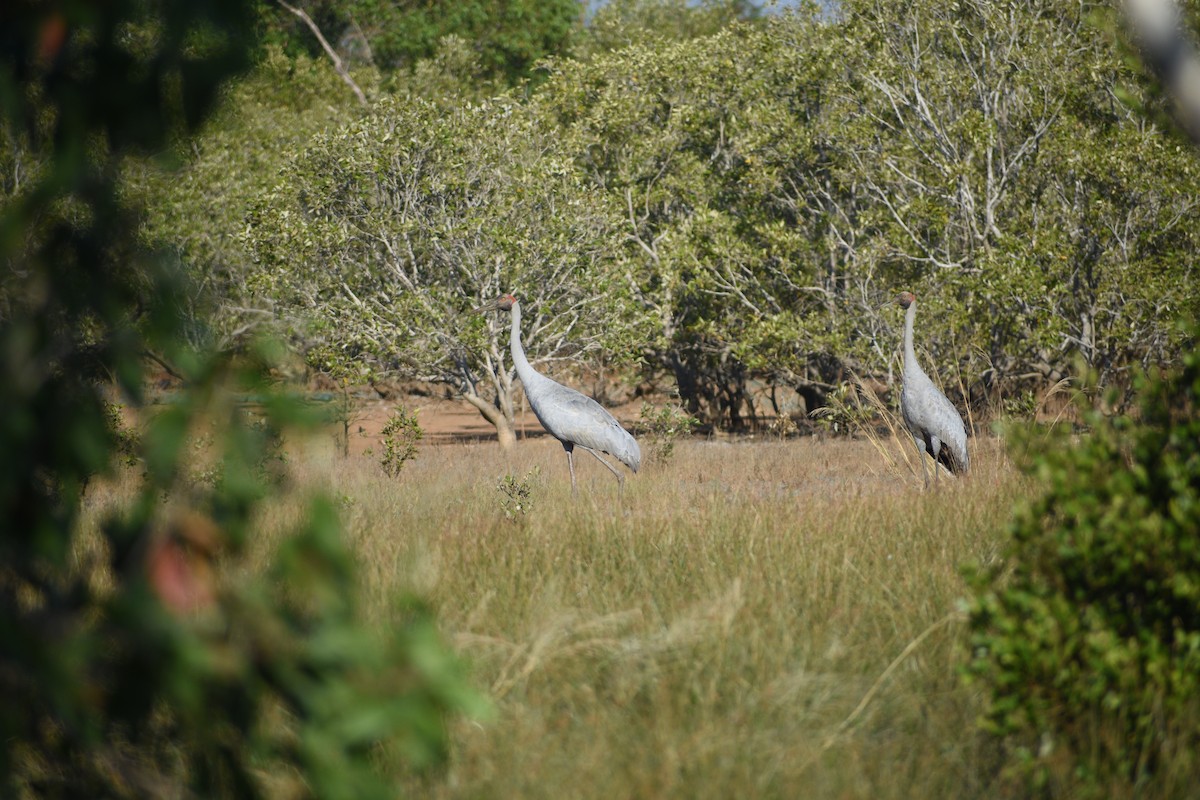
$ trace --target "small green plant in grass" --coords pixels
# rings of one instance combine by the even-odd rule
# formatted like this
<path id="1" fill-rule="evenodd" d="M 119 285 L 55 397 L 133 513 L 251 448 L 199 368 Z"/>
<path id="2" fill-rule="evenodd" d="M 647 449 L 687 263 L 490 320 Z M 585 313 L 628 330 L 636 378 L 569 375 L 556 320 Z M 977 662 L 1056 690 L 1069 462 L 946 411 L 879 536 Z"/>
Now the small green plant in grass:
<path id="1" fill-rule="evenodd" d="M 117 403 L 105 402 L 105 410 L 108 426 L 113 436 L 113 452 L 120 464 L 131 467 L 137 465 L 141 442 L 139 433 L 131 427 L 125 424 L 122 415 L 123 406 Z"/>
<path id="2" fill-rule="evenodd" d="M 507 520 L 516 520 L 529 514 L 534 506 L 534 489 L 540 478 L 540 469 L 536 466 L 519 479 L 509 473 L 503 476 L 496 488 L 500 496 L 500 502 L 501 508 Z"/>
<path id="3" fill-rule="evenodd" d="M 1040 402 L 1036 393 L 1030 390 L 1013 397 L 1005 398 L 1002 402 L 1003 415 L 1020 420 L 1033 420 L 1040 406 Z"/>
<path id="4" fill-rule="evenodd" d="M 416 412 L 410 413 L 401 405 L 393 413 L 381 432 L 383 450 L 380 456 L 380 463 L 385 473 L 390 477 L 397 477 L 403 469 L 405 464 L 416 457 L 416 443 L 423 438 L 424 432 L 417 420 Z"/>
<path id="5" fill-rule="evenodd" d="M 767 430 L 771 435 L 782 441 L 798 432 L 798 425 L 792 417 L 786 414 L 780 414 L 768 425 Z"/>
<path id="6" fill-rule="evenodd" d="M 1067 428 L 1016 428 L 1008 435 L 1019 463 L 1042 484 L 1042 495 L 1019 506 L 1011 524 L 1007 558 L 992 568 L 967 571 L 974 595 L 969 604 L 973 655 L 966 674 L 985 688 L 989 698 L 985 726 L 1005 742 L 1022 780 L 1046 796 L 1110 796 L 1112 786 L 1127 786 L 1134 797 L 1188 765 L 1200 740 L 1200 422 L 1200 353 L 1192 352 L 1179 371 L 1165 377 L 1145 377 L 1138 382 L 1140 414 L 1107 418 L 1091 410 L 1084 415 L 1092 431 L 1075 442 Z"/>
<path id="7" fill-rule="evenodd" d="M 826 398 L 826 405 L 815 409 L 810 414 L 818 426 L 827 433 L 836 436 L 850 436 L 857 433 L 873 429 L 877 414 L 877 405 L 864 401 L 856 383 L 845 382 L 831 391 Z"/>
<path id="8" fill-rule="evenodd" d="M 643 403 L 639 417 L 644 434 L 643 439 L 646 445 L 647 461 L 651 463 L 664 463 L 670 460 L 673 455 L 676 442 L 679 438 L 689 436 L 700 422 L 676 405 L 665 405 L 656 407 L 648 403 Z"/>

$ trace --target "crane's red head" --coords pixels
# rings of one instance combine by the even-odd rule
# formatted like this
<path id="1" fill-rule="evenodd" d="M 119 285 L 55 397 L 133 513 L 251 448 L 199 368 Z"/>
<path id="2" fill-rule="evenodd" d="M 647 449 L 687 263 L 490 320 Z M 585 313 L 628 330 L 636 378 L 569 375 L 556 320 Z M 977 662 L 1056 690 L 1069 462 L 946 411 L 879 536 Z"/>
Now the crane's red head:
<path id="1" fill-rule="evenodd" d="M 495 305 L 498 310 L 509 311 L 518 302 L 513 294 L 505 294 L 498 298 Z"/>
<path id="2" fill-rule="evenodd" d="M 916 299 L 915 295 L 912 292 L 904 291 L 897 296 L 896 301 L 901 307 L 907 309 Z"/>

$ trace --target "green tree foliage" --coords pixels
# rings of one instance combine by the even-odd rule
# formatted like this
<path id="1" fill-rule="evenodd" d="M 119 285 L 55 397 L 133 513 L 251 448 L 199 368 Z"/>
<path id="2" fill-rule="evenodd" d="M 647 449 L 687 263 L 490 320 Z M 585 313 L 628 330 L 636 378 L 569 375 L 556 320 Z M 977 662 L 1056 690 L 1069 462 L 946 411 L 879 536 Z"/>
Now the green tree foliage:
<path id="1" fill-rule="evenodd" d="M 894 11 L 870 2 L 847 2 L 845 31 L 854 77 L 833 116 L 846 121 L 832 207 L 840 219 L 839 246 L 846 282 L 858 287 L 876 271 L 916 286 L 931 311 L 922 327 L 932 350 L 946 359 L 974 348 L 987 355 L 989 383 L 1031 373 L 1054 380 L 1067 373 L 1076 354 L 1106 382 L 1177 348 L 1176 313 L 1196 310 L 1192 297 L 1179 290 L 1193 268 L 1180 256 L 1194 247 L 1196 208 L 1189 198 L 1198 175 L 1195 155 L 1124 107 L 1114 95 L 1133 75 L 1092 19 L 1096 6 L 1046 0 L 1034 4 L 916 3 Z"/>
<path id="2" fill-rule="evenodd" d="M 1039 498 L 1020 507 L 1012 524 L 1012 542 L 1003 564 L 975 573 L 971 617 L 973 654 L 970 671 L 989 692 L 988 727 L 1008 741 L 1031 779 L 1076 782 L 1098 796 L 1107 796 L 1115 781 L 1136 785 L 1170 780 L 1173 763 L 1192 754 L 1200 738 L 1200 616 L 1200 429 L 1200 352 L 1192 349 L 1178 371 L 1139 380 L 1139 415 L 1089 418 L 1093 431 L 1076 441 L 1067 431 L 1028 430 L 1014 439 L 1026 470 L 1045 487 Z"/>
<path id="3" fill-rule="evenodd" d="M 1177 354 L 1176 314 L 1196 311 L 1196 297 L 1188 289 L 1197 225 L 1197 157 L 1114 99 L 1130 74 L 1100 29 L 1089 24 L 1091 6 L 1048 0 L 1036 3 L 897 4 L 847 1 L 831 21 L 810 10 L 693 41 L 610 53 L 583 64 L 560 62 L 534 100 L 563 131 L 580 167 L 624 208 L 639 300 L 660 325 L 647 362 L 673 372 L 690 412 L 731 425 L 749 408 L 746 387 L 752 378 L 829 388 L 850 368 L 859 374 L 887 374 L 899 337 L 899 318 L 877 309 L 880 300 L 907 286 L 926 300 L 923 335 L 936 363 L 966 366 L 971 353 L 984 353 L 983 388 L 1066 375 L 1077 354 L 1106 381 L 1122 379 L 1129 368 Z"/>
<path id="4" fill-rule="evenodd" d="M 706 0 L 697 3 L 690 0 L 609 0 L 599 7 L 578 36 L 572 52 L 575 57 L 585 59 L 598 54 L 637 45 L 646 46 L 667 41 L 678 41 L 712 35 L 736 21 L 756 18 L 759 13 L 757 6 L 745 0 Z"/>
<path id="5" fill-rule="evenodd" d="M 562 127 L 582 169 L 622 207 L 630 257 L 635 267 L 637 298 L 658 326 L 646 354 L 649 363 L 674 375 L 689 412 L 709 422 L 737 425 L 747 408 L 746 385 L 755 372 L 769 376 L 802 374 L 847 338 L 831 339 L 825 298 L 810 286 L 826 269 L 821 218 L 803 213 L 785 193 L 795 180 L 817 181 L 824 166 L 818 126 L 833 63 L 832 37 L 810 13 L 761 27 L 740 26 L 710 37 L 652 48 L 631 48 L 583 64 L 561 63 L 535 99 L 544 113 Z M 790 358 L 776 358 L 785 348 Z"/>
<path id="6" fill-rule="evenodd" d="M 187 297 L 188 338 L 205 346 L 233 347 L 255 332 L 272 329 L 269 310 L 256 306 L 248 288 L 255 269 L 239 238 L 250 207 L 277 182 L 280 172 L 313 135 L 332 127 L 348 124 L 362 113 L 354 97 L 324 58 L 316 59 L 301 55 L 291 58 L 272 48 L 253 67 L 224 90 L 215 112 L 199 131 L 176 145 L 172 151 L 182 166 L 174 170 L 162 170 L 156 161 L 132 162 L 124 173 L 123 195 L 143 205 L 142 235 L 145 243 L 175 254 L 197 290 Z M 358 70 L 357 80 L 369 89 L 378 81 L 370 70 Z"/>
<path id="7" fill-rule="evenodd" d="M 394 239 L 352 235 L 359 213 L 371 232 L 393 223 L 380 214 L 406 192 L 438 198 L 440 187 L 420 184 L 422 152 L 461 153 L 436 160 L 438 175 L 481 176 L 486 158 L 492 169 L 473 192 L 495 209 L 466 212 L 470 203 L 416 206 L 395 216 L 426 238 L 411 263 L 427 262 L 442 244 L 428 233 L 439 225 L 511 242 L 470 245 L 477 254 L 492 248 L 513 264 L 510 227 L 551 253 L 572 215 L 601 254 L 572 264 L 572 273 L 595 297 L 612 290 L 624 320 L 639 316 L 637 350 L 652 378 L 674 377 L 688 412 L 707 423 L 736 427 L 758 412 L 754 392 L 764 384 L 797 388 L 813 406 L 851 373 L 881 379 L 894 373 L 901 316 L 878 305 L 903 287 L 922 296 L 921 344 L 938 373 L 963 375 L 973 395 L 1014 396 L 1071 374 L 1077 356 L 1106 383 L 1128 384 L 1130 370 L 1179 356 L 1175 318 L 1200 311 L 1193 283 L 1200 170 L 1195 154 L 1117 98 L 1149 96 L 1140 72 L 1115 50 L 1098 4 L 1043 0 L 1034 3 L 842 2 L 835 17 L 809 7 L 749 24 L 727 24 L 738 4 L 703 4 L 665 23 L 671 0 L 630 0 L 598 11 L 587 35 L 613 32 L 610 44 L 578 42 L 587 61 L 555 60 L 528 99 L 468 103 L 453 87 L 465 81 L 481 94 L 493 88 L 473 41 L 450 36 L 409 75 L 371 82 L 376 91 L 433 97 L 432 106 L 389 98 L 366 123 L 323 111 L 327 91 L 351 97 L 322 62 L 296 62 L 294 85 L 319 87 L 296 103 L 294 118 L 270 103 L 269 87 L 288 80 L 287 60 L 268 60 L 255 86 L 196 148 L 195 168 L 168 191 L 151 228 L 161 241 L 182 240 L 179 251 L 216 292 L 215 340 L 229 341 L 255 321 L 289 316 L 309 352 L 346 320 L 331 310 L 352 292 L 368 308 L 380 301 Z M 448 369 L 468 325 L 458 316 L 437 318 L 450 344 L 433 348 L 408 329 L 364 341 L 324 342 L 342 355 L 311 361 L 322 369 L 361 368 L 356 354 L 371 351 L 374 365 L 466 386 L 496 420 L 507 418 L 503 371 L 470 362 Z M 498 282 L 475 275 L 432 304 L 461 313 Z M 544 203 L 554 221 L 539 230 L 539 214 L 505 218 L 532 203 L 530 191 L 585 197 L 584 203 Z M 263 274 L 236 238 L 248 205 L 264 212 L 245 240 L 267 268 Z M 548 154 L 545 187 L 531 187 L 531 153 L 542 146 Z M 507 152 L 515 118 L 527 113 L 532 138 Z M 293 154 L 297 159 L 274 194 L 275 168 Z M 244 148 L 263 157 L 243 164 L 240 135 L 262 144 Z M 324 248 L 338 249 L 333 273 L 322 275 Z M 305 135 L 335 125 L 306 154 Z M 285 134 L 271 133 L 273 115 L 292 120 Z M 397 132 L 412 128 L 415 145 L 401 149 Z M 555 345 L 535 355 L 559 359 L 570 351 Z M 31 167 L 13 162 L 12 182 Z M 609 52 L 627 32 L 632 46 Z M 627 355 L 618 336 L 604 344 Z M 428 285 L 449 286 L 444 271 Z M 424 353 L 442 354 L 435 370 Z"/>
<path id="8" fill-rule="evenodd" d="M 508 353 L 508 318 L 472 310 L 508 291 L 523 301 L 525 345 L 534 364 L 580 357 L 604 347 L 628 353 L 637 329 L 622 287 L 619 220 L 609 198 L 591 190 L 560 151 L 556 139 L 524 106 L 502 97 L 482 104 L 447 109 L 424 101 L 384 100 L 370 117 L 347 129 L 314 139 L 275 191 L 263 199 L 248 228 L 247 240 L 259 263 L 258 294 L 294 320 L 293 332 L 312 366 L 336 374 L 388 371 L 452 386 L 498 428 L 503 443 L 513 442 L 513 368 Z"/>
<path id="9" fill-rule="evenodd" d="M 386 73 L 410 71 L 420 62 L 437 56 L 448 36 L 468 43 L 477 56 L 484 78 L 499 78 L 512 86 L 529 75 L 536 62 L 548 56 L 565 53 L 580 23 L 583 9 L 577 0 L 403 0 L 397 3 L 384 0 L 318 0 L 296 4 L 312 17 L 330 41 L 350 57 L 369 61 Z M 322 54 L 309 29 L 270 3 L 262 8 L 262 19 L 269 40 L 286 44 L 291 52 L 303 49 L 316 58 Z"/>
<path id="10" fill-rule="evenodd" d="M 248 65 L 250 19 L 245 3 L 8 4 L 0 14 L 0 109 L 3 113 L 2 164 L 14 169 L 0 221 L 3 312 L 0 316 L 0 449 L 6 454 L 0 472 L 0 689 L 9 700 L 0 714 L 0 792 L 19 797 L 263 796 L 266 776 L 296 775 L 295 793 L 327 797 L 391 797 L 372 769 L 373 752 L 392 747 L 411 764 L 431 764 L 445 754 L 444 716 L 453 709 L 479 707 L 433 626 L 430 612 L 411 600 L 397 605 L 392 638 L 368 634 L 356 610 L 354 570 L 328 503 L 315 499 L 294 535 L 283 544 L 268 574 L 227 586 L 219 577 L 239 564 L 253 531 L 254 514 L 272 479 L 260 464 L 280 430 L 304 417 L 296 405 L 273 393 L 265 377 L 272 352 L 257 346 L 238 365 L 185 347 L 179 306 L 186 287 L 168 262 L 138 245 L 139 218 L 119 199 L 115 177 L 127 157 L 153 155 L 196 128 L 211 109 L 224 79 Z M 92 477 L 113 474 L 114 457 L 131 449 L 145 474 L 129 504 L 106 513 L 94 533 L 81 531 L 81 498 Z M 148 415 L 143 355 L 148 349 L 164 355 L 189 381 L 174 405 Z M 189 434 L 203 417 L 218 422 L 217 480 L 201 485 L 188 481 Z M 112 391 L 145 423 L 141 437 L 121 437 L 106 403 Z M 252 424 L 225 389 L 264 397 L 262 420 Z"/>

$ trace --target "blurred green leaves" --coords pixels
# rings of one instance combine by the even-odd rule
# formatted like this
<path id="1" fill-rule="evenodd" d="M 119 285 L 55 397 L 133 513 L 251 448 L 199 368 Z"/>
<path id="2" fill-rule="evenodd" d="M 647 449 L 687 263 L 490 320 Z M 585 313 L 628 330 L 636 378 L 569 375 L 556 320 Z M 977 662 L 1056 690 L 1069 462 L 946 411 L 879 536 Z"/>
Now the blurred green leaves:
<path id="1" fill-rule="evenodd" d="M 201 124 L 225 80 L 249 64 L 251 7 L 248 3 L 7 4 L 0 13 L 0 80 L 6 201 L 0 216 L 0 450 L 6 453 L 0 472 L 0 690 L 11 700 L 0 713 L 0 790 L 8 797 L 264 796 L 275 776 L 295 775 L 295 793 L 331 797 L 389 797 L 392 793 L 375 770 L 374 750 L 397 747 L 410 766 L 427 767 L 445 756 L 445 715 L 484 707 L 439 637 L 430 610 L 406 600 L 386 635 L 366 627 L 355 603 L 356 570 L 328 501 L 315 499 L 265 575 L 246 572 L 260 501 L 285 483 L 287 474 L 271 467 L 286 431 L 303 427 L 313 414 L 275 390 L 268 377 L 277 349 L 249 342 L 237 358 L 189 348 L 184 310 L 187 285 L 170 261 L 139 245 L 140 218 L 121 196 L 115 179 L 130 156 L 153 156 Z M 81 501 L 92 484 L 127 478 L 133 486 L 88 535 L 80 528 Z M 148 406 L 146 356 L 173 372 L 181 385 L 163 410 Z M 210 480 L 197 480 L 198 461 L 208 463 Z M 257 397 L 253 416 L 237 397 Z"/>
<path id="2" fill-rule="evenodd" d="M 1078 437 L 1064 426 L 1049 430 L 1032 426 L 1012 432 L 1014 454 L 1042 487 L 1036 500 L 1018 505 L 1006 561 L 971 575 L 972 676 L 988 691 L 987 727 L 1007 741 L 1027 777 L 1037 783 L 1054 780 L 1100 795 L 1119 782 L 1142 786 L 1168 771 L 1171 754 L 1191 751 L 1200 740 L 1200 614 L 1200 391 L 1200 353 L 1190 348 L 1178 369 L 1138 379 L 1138 411 L 1132 416 L 1106 417 L 1089 409 L 1084 413 L 1090 432 Z"/>

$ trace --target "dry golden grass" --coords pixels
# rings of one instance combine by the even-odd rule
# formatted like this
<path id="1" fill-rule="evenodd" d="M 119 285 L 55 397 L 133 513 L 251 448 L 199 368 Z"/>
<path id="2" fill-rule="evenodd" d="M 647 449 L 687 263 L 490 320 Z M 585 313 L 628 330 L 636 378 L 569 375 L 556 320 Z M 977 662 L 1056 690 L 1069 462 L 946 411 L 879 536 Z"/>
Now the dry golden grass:
<path id="1" fill-rule="evenodd" d="M 328 437 L 289 457 L 295 488 L 263 505 L 247 569 L 258 571 L 304 512 L 303 494 L 316 489 L 340 499 L 345 534 L 360 561 L 362 607 L 381 629 L 395 623 L 400 594 L 414 590 L 431 602 L 448 639 L 471 665 L 475 682 L 495 698 L 494 720 L 452 722 L 453 757 L 445 773 L 415 777 L 382 755 L 402 794 L 438 798 L 828 798 L 996 797 L 996 756 L 974 727 L 981 700 L 957 678 L 965 657 L 962 564 L 996 559 L 1013 501 L 1030 490 L 993 439 L 973 439 L 970 477 L 942 476 L 939 490 L 926 493 L 908 434 L 896 430 L 855 440 L 683 441 L 667 463 L 653 463 L 628 478 L 622 502 L 611 474 L 587 455 L 577 459 L 580 495 L 572 499 L 563 450 L 549 437 L 523 440 L 508 454 L 493 444 L 425 445 L 397 478 L 388 478 L 373 455 L 344 456 Z M 90 493 L 84 531 L 132 491 L 132 481 L 99 482 Z M 527 482 L 533 507 L 526 515 L 514 510 L 498 487 L 506 474 Z M 104 560 L 87 534 L 76 552 L 83 570 Z"/>
<path id="2" fill-rule="evenodd" d="M 918 464 L 903 462 L 903 441 L 682 442 L 673 459 L 629 478 L 621 504 L 613 477 L 590 457 L 577 458 L 581 495 L 572 500 L 563 451 L 553 439 L 524 440 L 509 454 L 489 444 L 425 446 L 397 479 L 388 479 L 370 456 L 343 458 L 328 446 L 292 460 L 301 484 L 326 490 L 343 500 L 346 533 L 361 560 L 365 608 L 380 626 L 390 625 L 397 594 L 414 588 L 434 603 L 444 631 L 496 701 L 496 719 L 453 723 L 453 759 L 445 775 L 413 778 L 389 763 L 405 793 L 441 798 L 972 797 L 994 796 L 995 763 L 973 726 L 980 700 L 956 678 L 964 656 L 961 564 L 995 559 L 1013 499 L 1028 490 L 993 439 L 972 439 L 972 473 L 966 480 L 943 476 L 939 492 L 922 492 Z M 497 486 L 506 473 L 523 479 L 533 468 L 531 513 L 507 518 Z M 281 498 L 264 511 L 260 526 L 264 554 L 295 518 L 301 504 Z"/>

